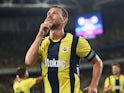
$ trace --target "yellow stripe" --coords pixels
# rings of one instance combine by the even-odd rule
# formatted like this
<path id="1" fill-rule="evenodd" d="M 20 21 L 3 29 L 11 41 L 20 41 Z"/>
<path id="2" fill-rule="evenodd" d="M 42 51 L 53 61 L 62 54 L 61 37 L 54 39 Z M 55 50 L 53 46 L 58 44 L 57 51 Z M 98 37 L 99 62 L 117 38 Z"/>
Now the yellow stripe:
<path id="1" fill-rule="evenodd" d="M 42 60 L 41 66 L 42 68 L 42 73 L 43 79 L 45 83 L 44 82 L 45 91 L 44 89 L 45 93 L 52 93 L 51 87 L 48 79 L 48 67 L 45 67 L 44 60 Z M 44 59 L 48 58 L 47 57 L 48 48 L 50 43 L 48 39 L 50 38 L 46 37 L 48 38 L 44 40 L 46 41 L 42 42 L 42 46 L 40 47 L 42 51 L 41 54 L 42 52 L 41 58 Z"/>
<path id="2" fill-rule="evenodd" d="M 61 41 L 62 43 L 60 45 L 59 54 L 59 58 L 58 56 L 59 60 L 65 60 L 66 64 L 65 62 L 65 67 L 63 68 L 59 68 L 58 71 L 58 76 L 60 89 L 60 93 L 70 93 L 70 89 L 71 91 L 70 86 L 70 78 L 69 74 L 70 60 L 71 46 L 72 42 L 67 42 L 66 42 L 68 38 L 70 41 L 72 41 L 72 36 L 67 34 L 68 36 Z"/>

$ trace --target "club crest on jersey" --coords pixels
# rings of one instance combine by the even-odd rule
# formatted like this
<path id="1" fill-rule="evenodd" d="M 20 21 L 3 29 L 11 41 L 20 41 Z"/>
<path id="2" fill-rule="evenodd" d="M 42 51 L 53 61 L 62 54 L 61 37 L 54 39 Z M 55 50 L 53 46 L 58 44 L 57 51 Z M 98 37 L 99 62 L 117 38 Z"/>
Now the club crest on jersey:
<path id="1" fill-rule="evenodd" d="M 64 46 L 62 49 L 63 52 L 68 52 L 68 46 Z"/>

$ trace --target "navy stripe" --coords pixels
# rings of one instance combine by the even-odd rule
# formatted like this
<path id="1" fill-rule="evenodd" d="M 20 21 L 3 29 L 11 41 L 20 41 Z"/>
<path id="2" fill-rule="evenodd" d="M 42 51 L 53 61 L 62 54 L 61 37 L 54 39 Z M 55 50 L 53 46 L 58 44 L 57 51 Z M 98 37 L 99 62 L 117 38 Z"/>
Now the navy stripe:
<path id="1" fill-rule="evenodd" d="M 76 49 L 78 41 L 79 38 L 74 36 L 73 37 L 73 38 L 71 50 L 70 63 L 70 82 L 71 86 L 70 84 L 71 88 L 71 93 L 74 93 L 74 89 L 75 81 L 74 73 L 76 73 L 77 72 L 76 67 L 77 63 L 79 62 L 79 58 L 76 54 Z"/>
<path id="2" fill-rule="evenodd" d="M 116 87 L 120 87 L 120 83 L 118 78 L 116 81 Z M 118 89 L 120 88 L 116 89 L 116 93 L 120 93 L 120 89 Z"/>
<path id="3" fill-rule="evenodd" d="M 48 70 L 49 68 L 48 74 L 48 78 L 51 86 L 52 92 L 53 93 L 59 93 L 59 87 L 58 74 L 58 68 L 56 67 L 54 67 L 54 71 L 55 70 L 57 71 L 52 72 L 49 70 L 53 69 L 52 67 L 50 68 L 49 66 Z"/>
<path id="4" fill-rule="evenodd" d="M 52 91 L 52 93 L 59 93 L 59 86 L 58 73 L 58 67 L 48 67 L 48 79 L 50 83 Z M 59 50 L 60 42 L 54 43 L 55 42 L 51 42 L 51 43 L 48 50 L 48 58 L 49 60 L 53 60 L 54 57 L 54 60 L 58 60 L 58 56 Z"/>

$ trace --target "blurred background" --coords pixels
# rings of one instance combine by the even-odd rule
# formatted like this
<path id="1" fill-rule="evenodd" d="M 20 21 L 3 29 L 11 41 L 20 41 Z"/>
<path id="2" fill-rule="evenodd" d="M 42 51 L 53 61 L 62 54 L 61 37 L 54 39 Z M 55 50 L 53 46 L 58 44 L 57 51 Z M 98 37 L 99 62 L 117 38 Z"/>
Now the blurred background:
<path id="1" fill-rule="evenodd" d="M 66 32 L 69 32 L 76 35 L 80 35 L 86 38 L 91 45 L 94 50 L 96 51 L 103 61 L 104 65 L 102 76 L 100 80 L 100 83 L 98 87 L 99 93 L 102 93 L 104 82 L 105 77 L 111 74 L 111 64 L 114 63 L 120 63 L 122 67 L 122 73 L 124 73 L 124 67 L 123 69 L 124 61 L 124 0 L 0 0 L 0 93 L 13 93 L 12 84 L 15 77 L 16 72 L 16 68 L 19 66 L 25 66 L 24 61 L 25 55 L 28 49 L 32 43 L 38 31 L 40 25 L 44 20 L 45 16 L 46 18 L 46 13 L 50 6 L 57 5 L 63 7 L 67 9 L 69 13 L 69 21 L 65 29 Z M 89 84 L 92 74 L 92 65 L 89 63 L 82 60 L 80 64 L 80 68 L 81 86 L 82 89 L 87 85 Z M 41 74 L 40 66 L 40 62 L 38 62 L 35 66 L 31 67 L 28 67 L 29 72 L 31 77 L 35 77 Z M 41 83 L 33 88 L 34 93 L 43 93 L 43 84 Z M 82 30 L 88 31 L 90 32 L 85 35 L 83 34 Z M 96 34 L 95 31 L 102 31 Z M 99 14 L 99 18 L 98 16 L 93 14 Z M 98 24 L 97 26 L 97 23 L 101 23 L 100 25 Z M 91 20 L 93 17 L 93 21 Z M 81 32 L 80 34 L 77 32 Z M 93 29 L 90 28 L 92 28 L 93 25 Z M 94 30 L 95 27 L 96 30 Z M 93 33 L 93 35 L 90 34 Z M 81 27 L 76 27 L 79 26 Z"/>

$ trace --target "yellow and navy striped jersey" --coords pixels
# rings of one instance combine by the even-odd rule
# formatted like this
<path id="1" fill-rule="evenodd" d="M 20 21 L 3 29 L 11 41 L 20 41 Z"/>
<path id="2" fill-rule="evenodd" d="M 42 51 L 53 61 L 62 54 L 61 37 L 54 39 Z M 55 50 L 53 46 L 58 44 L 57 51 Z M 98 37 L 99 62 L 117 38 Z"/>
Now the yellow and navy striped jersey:
<path id="1" fill-rule="evenodd" d="M 73 34 L 67 33 L 66 33 L 62 39 L 58 41 L 52 41 L 49 37 L 49 36 L 44 39 L 41 44 L 39 48 L 39 53 L 41 57 L 42 63 L 41 61 L 42 75 L 44 76 L 43 79 L 44 83 L 45 93 L 81 93 L 80 88 L 80 81 L 79 77 L 77 73 L 77 66 L 79 63 L 80 58 L 84 58 L 85 57 L 90 60 L 91 59 L 94 57 L 95 53 L 93 52 L 91 52 L 91 48 L 88 42 L 82 37 L 78 37 L 71 35 Z"/>
<path id="2" fill-rule="evenodd" d="M 120 93 L 122 92 L 120 91 L 124 89 L 124 75 L 119 75 L 121 76 L 117 79 L 114 79 L 116 78 L 112 75 L 110 76 L 105 79 L 104 86 L 106 88 L 110 86 L 113 86 L 111 93 Z M 117 91 L 118 91 L 119 92 L 117 92 Z"/>
<path id="3" fill-rule="evenodd" d="M 14 93 L 31 93 L 31 88 L 34 87 L 32 86 L 36 84 L 36 79 L 34 78 L 30 78 L 23 80 L 19 81 L 15 81 L 13 85 Z"/>

